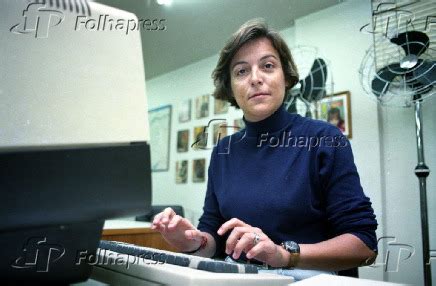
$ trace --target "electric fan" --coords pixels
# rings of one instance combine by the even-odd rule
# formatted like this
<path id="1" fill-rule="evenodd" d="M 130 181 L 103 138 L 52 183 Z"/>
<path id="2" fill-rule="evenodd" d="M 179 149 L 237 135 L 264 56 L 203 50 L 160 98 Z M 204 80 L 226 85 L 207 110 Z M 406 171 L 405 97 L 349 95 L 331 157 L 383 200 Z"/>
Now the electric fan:
<path id="1" fill-rule="evenodd" d="M 359 70 L 361 82 L 365 91 L 378 101 L 381 105 L 388 106 L 410 107 L 414 104 L 415 108 L 416 137 L 418 156 L 418 164 L 415 169 L 415 175 L 419 178 L 423 253 L 424 273 L 425 285 L 431 285 L 431 268 L 428 262 L 430 258 L 427 205 L 426 179 L 430 172 L 424 161 L 424 155 L 422 121 L 422 102 L 436 92 L 436 51 L 430 47 L 431 42 L 426 34 L 416 30 L 399 33 L 391 39 L 382 38 L 373 45 L 366 53 Z"/>
<path id="2" fill-rule="evenodd" d="M 304 115 L 311 118 L 314 111 L 314 103 L 323 98 L 328 94 L 333 94 L 333 84 L 331 75 L 329 84 L 328 80 L 327 76 L 328 74 L 326 61 L 319 57 L 317 49 L 313 47 L 303 46 L 298 46 L 298 47 L 291 49 L 292 54 L 299 70 L 300 75 L 307 75 L 302 79 L 287 93 L 285 103 L 288 112 L 294 113 L 298 111 L 298 104 L 300 100 L 304 105 Z"/>

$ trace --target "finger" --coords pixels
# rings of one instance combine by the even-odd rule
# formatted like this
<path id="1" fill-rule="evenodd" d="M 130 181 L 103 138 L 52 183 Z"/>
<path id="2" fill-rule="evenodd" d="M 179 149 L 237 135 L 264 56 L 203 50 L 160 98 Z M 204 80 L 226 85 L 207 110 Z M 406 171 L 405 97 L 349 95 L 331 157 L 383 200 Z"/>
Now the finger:
<path id="1" fill-rule="evenodd" d="M 230 234 L 226 242 L 226 249 L 225 251 L 227 255 L 231 254 L 234 250 L 234 248 L 238 241 L 244 234 L 244 233 L 248 233 L 252 232 L 252 228 L 247 226 L 242 226 L 244 227 L 235 227 Z"/>
<path id="2" fill-rule="evenodd" d="M 166 224 L 171 220 L 174 215 L 176 215 L 176 214 L 172 208 L 168 207 L 169 208 L 166 208 L 163 212 L 161 219 L 162 223 Z"/>
<path id="3" fill-rule="evenodd" d="M 250 249 L 246 254 L 246 257 L 249 259 L 258 257 L 260 255 L 264 254 L 266 257 L 265 261 L 266 261 L 276 254 L 277 250 L 277 245 L 275 244 L 271 241 L 265 240 L 266 241 L 261 241 Z"/>
<path id="4" fill-rule="evenodd" d="M 225 234 L 228 230 L 232 229 L 237 226 L 247 226 L 249 225 L 240 220 L 236 218 L 233 218 L 223 224 L 222 225 L 218 230 L 217 232 L 220 236 L 221 235 Z"/>
<path id="5" fill-rule="evenodd" d="M 181 216 L 177 215 L 176 215 L 169 221 L 168 225 L 168 229 L 171 230 L 175 229 L 180 222 L 181 222 L 182 218 Z"/>
<path id="6" fill-rule="evenodd" d="M 166 208 L 164 211 L 160 212 L 154 216 L 153 220 L 153 224 L 157 224 L 161 222 L 161 221 L 164 217 L 168 217 L 171 213 L 170 208 Z"/>
<path id="7" fill-rule="evenodd" d="M 176 214 L 171 208 L 166 208 L 165 210 L 161 212 L 154 216 L 153 222 L 152 224 L 157 226 L 157 228 L 164 230 L 167 228 L 168 223 L 172 217 Z"/>
<path id="8" fill-rule="evenodd" d="M 157 214 L 156 214 L 153 219 L 152 224 L 154 225 L 158 225 L 160 221 L 163 214 L 162 212 Z"/>
<path id="9" fill-rule="evenodd" d="M 151 227 L 152 229 L 159 230 L 160 232 L 161 228 L 161 218 L 163 214 L 162 212 L 154 216 Z"/>
<path id="10" fill-rule="evenodd" d="M 189 240 L 194 240 L 201 241 L 203 239 L 203 235 L 200 230 L 195 229 L 191 229 L 193 230 L 186 230 L 184 234 L 185 234 L 185 237 Z"/>
<path id="11" fill-rule="evenodd" d="M 254 246 L 253 242 L 254 238 L 254 234 L 253 233 L 249 233 L 247 232 L 246 234 L 245 232 L 236 244 L 234 248 L 232 257 L 235 259 L 238 259 L 243 251 L 245 250 L 246 252 Z"/>

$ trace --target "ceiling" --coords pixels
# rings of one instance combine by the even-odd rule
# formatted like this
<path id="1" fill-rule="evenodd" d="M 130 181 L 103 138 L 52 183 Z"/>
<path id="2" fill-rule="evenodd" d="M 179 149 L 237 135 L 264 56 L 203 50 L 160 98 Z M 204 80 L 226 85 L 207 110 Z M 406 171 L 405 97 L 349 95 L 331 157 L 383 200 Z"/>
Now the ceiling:
<path id="1" fill-rule="evenodd" d="M 101 3 L 116 7 L 135 13 L 139 19 L 165 19 L 166 31 L 142 31 L 142 37 L 146 78 L 149 79 L 177 69 L 196 61 L 200 60 L 218 53 L 228 38 L 241 24 L 250 19 L 260 17 L 264 18 L 272 29 L 280 30 L 292 26 L 295 19 L 326 8 L 344 1 L 342 0 L 173 0 L 172 6 L 162 6 L 157 4 L 155 0 L 96 0 Z"/>

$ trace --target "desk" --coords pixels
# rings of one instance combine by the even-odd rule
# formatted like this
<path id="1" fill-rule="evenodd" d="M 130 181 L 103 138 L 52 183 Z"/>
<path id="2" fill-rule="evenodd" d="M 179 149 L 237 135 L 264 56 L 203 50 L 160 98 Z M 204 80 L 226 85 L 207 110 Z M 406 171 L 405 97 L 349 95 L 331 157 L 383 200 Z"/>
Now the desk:
<path id="1" fill-rule="evenodd" d="M 172 251 L 176 251 L 176 249 L 171 246 L 165 241 L 160 233 L 150 228 L 151 224 L 147 222 L 128 221 L 118 220 L 106 220 L 103 230 L 102 237 L 103 240 L 108 240 L 119 241 L 133 244 L 137 245 Z"/>

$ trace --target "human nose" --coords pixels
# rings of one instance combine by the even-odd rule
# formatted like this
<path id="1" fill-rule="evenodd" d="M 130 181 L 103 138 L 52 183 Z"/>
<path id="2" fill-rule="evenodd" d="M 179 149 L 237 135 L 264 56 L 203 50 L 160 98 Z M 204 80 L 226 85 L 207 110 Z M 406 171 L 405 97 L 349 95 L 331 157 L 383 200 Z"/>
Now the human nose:
<path id="1" fill-rule="evenodd" d="M 252 86 L 259 85 L 263 84 L 263 80 L 262 77 L 261 72 L 257 67 L 253 67 L 251 71 L 251 84 Z"/>

